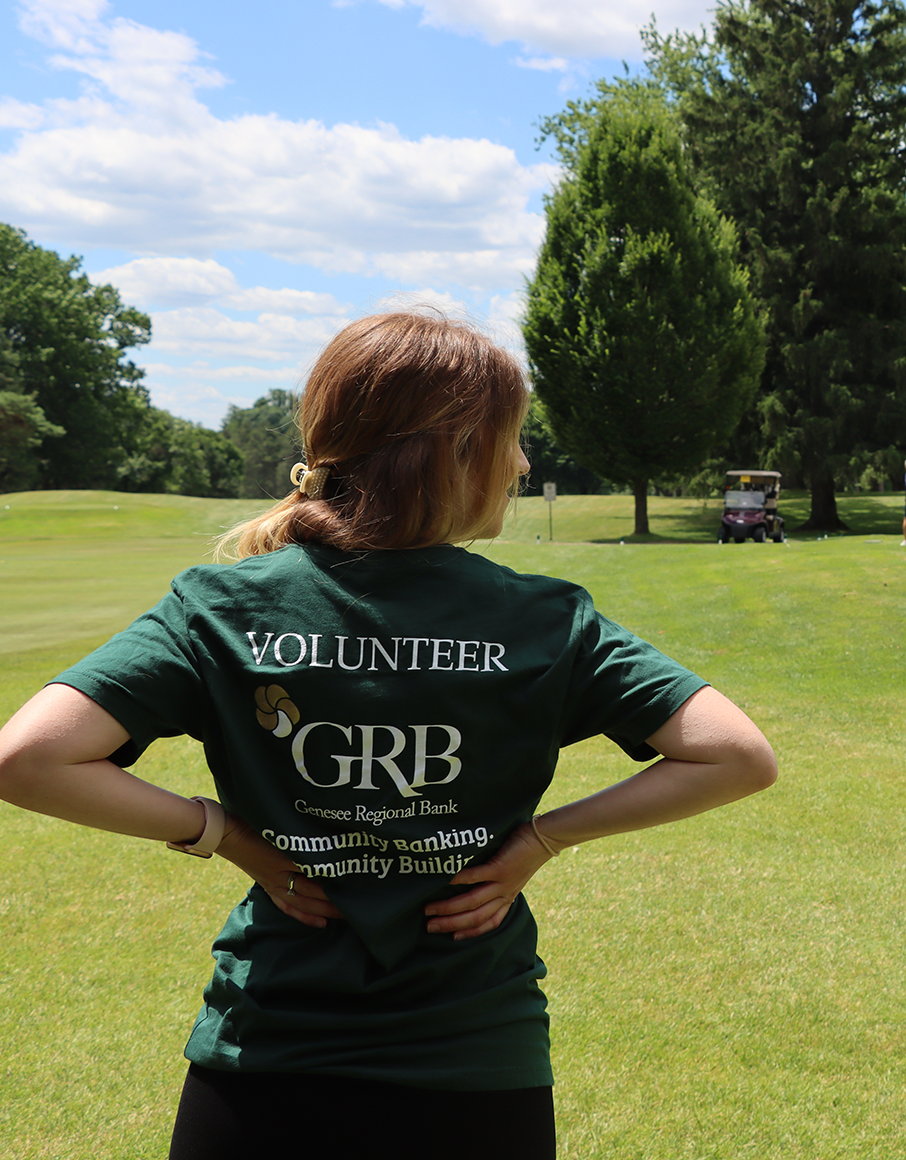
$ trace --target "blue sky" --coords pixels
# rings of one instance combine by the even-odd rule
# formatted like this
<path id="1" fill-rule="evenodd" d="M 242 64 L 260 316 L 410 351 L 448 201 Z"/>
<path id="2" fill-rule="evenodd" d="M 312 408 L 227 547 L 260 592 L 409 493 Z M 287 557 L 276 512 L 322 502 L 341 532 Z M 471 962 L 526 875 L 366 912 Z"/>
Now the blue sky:
<path id="1" fill-rule="evenodd" d="M 273 387 L 294 388 L 320 346 L 349 319 L 396 302 L 427 302 L 472 317 L 517 350 L 522 289 L 543 232 L 542 196 L 558 175 L 549 150 L 536 148 L 537 121 L 590 92 L 593 80 L 639 64 L 638 28 L 649 22 L 652 0 L 599 3 L 585 0 L 318 0 L 264 0 L 257 6 L 187 0 L 27 0 L 0 13 L 0 219 L 25 229 L 31 239 L 65 255 L 80 254 L 89 277 L 117 285 L 124 300 L 151 313 L 154 339 L 133 356 L 146 370 L 153 403 L 216 428 L 231 403 L 245 407 Z M 655 9 L 662 32 L 708 23 L 708 12 L 698 0 L 671 0 Z"/>

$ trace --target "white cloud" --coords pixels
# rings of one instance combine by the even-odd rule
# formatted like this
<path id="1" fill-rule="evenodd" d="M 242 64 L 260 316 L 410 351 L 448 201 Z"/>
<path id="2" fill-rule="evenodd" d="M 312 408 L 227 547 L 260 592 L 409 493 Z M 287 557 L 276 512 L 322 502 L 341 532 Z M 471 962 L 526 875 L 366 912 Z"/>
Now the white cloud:
<path id="1" fill-rule="evenodd" d="M 198 383 L 230 383 L 284 385 L 289 384 L 294 387 L 300 371 L 296 365 L 284 365 L 279 367 L 265 368 L 256 366 L 235 364 L 230 366 L 212 367 L 203 361 L 199 361 L 191 365 L 177 367 L 166 363 L 152 362 L 147 363 L 145 368 L 148 376 L 158 379 L 178 378 L 181 382 Z M 205 387 L 209 393 L 216 390 L 212 387 Z"/>
<path id="2" fill-rule="evenodd" d="M 346 315 L 350 309 L 349 304 L 342 304 L 332 295 L 288 288 L 274 289 L 263 287 L 256 287 L 248 289 L 239 289 L 234 293 L 223 296 L 222 300 L 223 304 L 236 310 L 259 311 L 290 315 L 311 315 L 315 314 L 337 316 Z"/>
<path id="3" fill-rule="evenodd" d="M 544 58 L 534 57 L 530 58 L 518 57 L 513 62 L 519 67 L 539 71 L 567 71 L 571 69 L 571 62 L 565 57 L 548 57 Z"/>
<path id="4" fill-rule="evenodd" d="M 295 389 L 295 379 L 291 373 L 283 380 L 269 382 L 263 378 L 253 384 L 253 390 L 244 394 L 227 394 L 212 384 L 213 376 L 198 376 L 199 381 L 192 381 L 181 373 L 177 384 L 161 380 L 159 371 L 149 375 L 147 383 L 151 388 L 152 400 L 154 405 L 195 422 L 199 422 L 212 429 L 219 429 L 228 407 L 232 404 L 242 407 L 250 406 L 254 399 L 263 395 L 273 386 L 289 389 Z"/>
<path id="5" fill-rule="evenodd" d="M 425 24 L 466 34 L 476 34 L 494 45 L 510 41 L 519 42 L 528 49 L 577 60 L 595 58 L 638 60 L 643 56 L 639 31 L 651 22 L 652 0 L 625 0 L 619 5 L 593 0 L 560 0 L 554 5 L 548 0 L 379 0 L 388 7 L 399 8 L 405 3 L 422 9 Z M 658 27 L 666 32 L 679 28 L 693 30 L 708 22 L 714 5 L 696 0 L 668 0 L 657 7 Z"/>
<path id="6" fill-rule="evenodd" d="M 161 257 L 137 259 L 122 265 L 101 270 L 91 275 L 91 280 L 97 284 L 109 283 L 116 286 L 124 300 L 143 309 L 155 304 L 173 306 L 201 301 L 208 302 L 237 291 L 238 284 L 232 271 L 212 259 L 202 259 Z"/>
<path id="7" fill-rule="evenodd" d="M 39 105 L 22 103 L 14 98 L 2 97 L 0 101 L 0 128 L 15 129 L 37 129 L 45 120 L 45 112 Z"/>
<path id="8" fill-rule="evenodd" d="M 52 67 L 77 70 L 95 84 L 100 84 L 113 98 L 129 103 L 134 113 L 149 121 L 163 108 L 171 120 L 180 113 L 191 121 L 202 109 L 193 96 L 197 87 L 215 87 L 226 83 L 226 79 L 215 70 L 196 63 L 202 55 L 194 41 L 185 34 L 154 29 L 123 18 L 103 19 L 109 6 L 106 0 L 26 0 L 20 11 L 20 26 L 23 31 L 51 47 L 65 50 L 50 57 Z"/>
<path id="9" fill-rule="evenodd" d="M 241 287 L 232 271 L 212 259 L 170 258 L 143 258 L 91 274 L 92 282 L 115 284 L 124 300 L 151 310 L 152 338 L 144 364 L 154 403 L 188 417 L 208 422 L 219 417 L 229 402 L 242 401 L 244 406 L 272 385 L 293 386 L 305 365 L 347 319 L 351 308 L 331 295 L 289 288 Z M 227 398 L 213 384 L 233 383 L 240 395 Z M 166 380 L 180 378 L 185 389 L 166 386 Z M 204 383 L 209 393 L 199 396 L 199 381 Z M 161 358 L 173 357 L 177 364 L 155 361 Z M 245 318 L 234 315 L 255 314 Z"/>
<path id="10" fill-rule="evenodd" d="M 304 366 L 287 365 L 276 368 L 261 369 L 253 367 L 209 368 L 203 367 L 175 368 L 165 363 L 150 363 L 147 367 L 148 375 L 145 382 L 151 391 L 153 405 L 213 429 L 219 429 L 229 407 L 247 408 L 272 389 L 297 391 L 304 382 L 308 367 L 317 355 L 315 350 Z"/>
<path id="11" fill-rule="evenodd" d="M 234 365 L 215 368 L 203 367 L 196 365 L 189 368 L 185 374 L 188 379 L 197 378 L 209 381 L 282 384 L 292 383 L 295 387 L 299 372 L 297 365 L 286 365 L 275 368 L 264 368 L 252 366 Z"/>
<path id="12" fill-rule="evenodd" d="M 253 320 L 235 319 L 213 307 L 203 306 L 155 313 L 152 320 L 153 350 L 159 353 L 176 353 L 185 358 L 241 360 L 248 359 L 269 362 L 291 360 L 297 365 L 315 349 L 319 349 L 340 327 L 345 320 L 339 317 L 298 319 L 285 314 L 263 313 Z"/>
<path id="13" fill-rule="evenodd" d="M 233 272 L 213 259 L 161 257 L 139 259 L 93 273 L 90 277 L 95 284 L 109 283 L 117 287 L 123 299 L 142 308 L 210 304 L 216 302 L 235 311 L 254 311 L 293 315 L 310 315 L 315 314 L 342 315 L 349 311 L 348 305 L 340 303 L 333 295 L 287 288 L 278 289 L 263 287 L 244 288 L 240 286 Z"/>
<path id="14" fill-rule="evenodd" d="M 527 366 L 527 358 L 520 320 L 524 312 L 525 304 L 525 292 L 521 290 L 505 295 L 493 295 L 490 301 L 488 320 L 488 331 L 496 341 L 513 352 Z"/>
<path id="15" fill-rule="evenodd" d="M 146 383 L 150 388 L 154 405 L 215 428 L 219 426 L 229 405 L 246 407 L 273 388 L 297 390 L 302 378 L 300 365 L 289 364 L 267 368 L 244 365 L 212 367 L 203 364 L 175 367 L 166 363 L 150 362 L 146 366 Z"/>
<path id="16" fill-rule="evenodd" d="M 32 0 L 20 7 L 20 26 L 30 35 L 55 47 L 72 49 L 91 41 L 90 30 L 108 8 L 108 0 Z"/>
<path id="17" fill-rule="evenodd" d="M 441 253 L 417 252 L 406 254 L 376 254 L 373 258 L 374 266 L 388 277 L 406 284 L 417 284 L 421 282 L 436 286 L 454 283 L 478 292 L 504 284 L 519 282 L 534 269 L 534 248 L 530 246 L 513 252 L 498 250 L 474 251 L 466 253 L 452 252 Z"/>
<path id="18" fill-rule="evenodd" d="M 336 272 L 375 274 L 425 285 L 456 275 L 465 286 L 493 289 L 520 277 L 541 234 L 541 217 L 528 209 L 530 197 L 548 185 L 555 170 L 548 164 L 522 166 L 512 150 L 486 140 L 430 137 L 410 141 L 390 125 L 325 124 L 261 114 L 219 120 L 196 96 L 198 86 L 224 83 L 222 76 L 201 63 L 199 47 L 185 34 L 162 32 L 122 19 L 105 20 L 103 4 L 88 0 L 28 0 L 22 25 L 61 51 L 52 58 L 55 67 L 76 70 L 84 77 L 82 97 L 33 105 L 7 103 L 0 111 L 21 130 L 14 148 L 0 155 L 0 220 L 14 220 L 32 233 L 66 237 L 77 247 L 108 246 L 150 256 L 178 253 L 204 262 L 219 250 L 255 250 Z"/>
<path id="19" fill-rule="evenodd" d="M 491 323 L 509 328 L 518 327 L 525 310 L 526 298 L 524 291 L 520 291 L 505 295 L 495 295 L 491 297 L 489 316 Z M 521 342 L 521 329 L 519 333 Z"/>
<path id="20" fill-rule="evenodd" d="M 152 340 L 142 361 L 153 403 L 188 418 L 217 426 L 230 402 L 245 406 L 274 386 L 292 389 L 298 384 L 304 370 L 327 340 L 347 321 L 351 308 L 329 294 L 287 288 L 241 287 L 232 271 L 213 259 L 143 258 L 90 274 L 93 282 L 115 284 L 124 300 L 151 311 Z M 235 317 L 253 313 L 255 317 Z"/>

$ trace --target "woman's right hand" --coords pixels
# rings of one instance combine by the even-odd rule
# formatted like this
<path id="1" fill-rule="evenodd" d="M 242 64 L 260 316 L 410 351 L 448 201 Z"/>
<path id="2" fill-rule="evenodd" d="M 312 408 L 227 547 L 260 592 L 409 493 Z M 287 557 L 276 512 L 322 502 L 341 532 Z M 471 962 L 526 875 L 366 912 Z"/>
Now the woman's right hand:
<path id="1" fill-rule="evenodd" d="M 324 928 L 330 918 L 339 919 L 344 916 L 330 901 L 322 888 L 299 870 L 296 864 L 258 834 L 241 819 L 234 815 L 227 814 L 224 835 L 215 853 L 230 861 L 261 886 L 273 902 L 282 912 L 308 926 Z M 293 896 L 287 893 L 292 876 Z"/>
<path id="2" fill-rule="evenodd" d="M 485 863 L 464 868 L 451 881 L 451 885 L 473 885 L 474 889 L 445 900 L 429 903 L 425 908 L 429 933 L 452 933 L 455 941 L 474 938 L 498 927 L 518 895 L 533 876 L 552 856 L 537 837 L 530 822 L 517 828 L 498 851 Z"/>

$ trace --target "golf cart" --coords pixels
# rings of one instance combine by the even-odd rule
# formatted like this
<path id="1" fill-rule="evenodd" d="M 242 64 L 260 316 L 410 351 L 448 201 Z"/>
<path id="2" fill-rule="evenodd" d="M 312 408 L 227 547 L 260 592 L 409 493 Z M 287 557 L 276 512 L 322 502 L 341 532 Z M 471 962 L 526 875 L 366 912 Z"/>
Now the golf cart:
<path id="1" fill-rule="evenodd" d="M 740 544 L 750 537 L 757 543 L 763 543 L 768 538 L 780 544 L 784 539 L 784 521 L 777 511 L 777 499 L 780 492 L 781 473 L 774 471 L 739 470 L 726 472 L 725 503 L 718 539 L 724 544 L 732 540 Z"/>

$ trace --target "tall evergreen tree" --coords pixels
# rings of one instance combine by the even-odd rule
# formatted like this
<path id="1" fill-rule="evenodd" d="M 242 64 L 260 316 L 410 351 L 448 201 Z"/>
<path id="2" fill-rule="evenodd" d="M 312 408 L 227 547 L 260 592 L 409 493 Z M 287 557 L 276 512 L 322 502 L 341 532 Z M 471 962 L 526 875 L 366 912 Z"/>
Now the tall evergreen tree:
<path id="1" fill-rule="evenodd" d="M 695 190 L 685 164 L 677 123 L 655 85 L 629 81 L 601 88 L 601 99 L 587 106 L 573 105 L 543 127 L 557 139 L 567 174 L 546 204 L 547 230 L 530 287 L 523 330 L 536 386 L 557 444 L 581 464 L 604 478 L 631 485 L 636 500 L 635 532 L 648 533 L 647 494 L 651 478 L 693 470 L 731 433 L 754 390 L 763 364 L 763 335 L 748 291 L 746 273 L 736 264 L 736 237 L 732 226 Z"/>
<path id="2" fill-rule="evenodd" d="M 835 480 L 857 459 L 906 440 L 906 10 L 900 0 L 733 0 L 718 4 L 712 36 L 646 34 L 653 73 L 676 94 L 697 171 L 721 210 L 737 223 L 755 290 L 766 307 L 768 356 L 756 409 L 765 455 L 762 464 L 803 476 L 811 488 L 810 527 L 837 528 Z"/>

